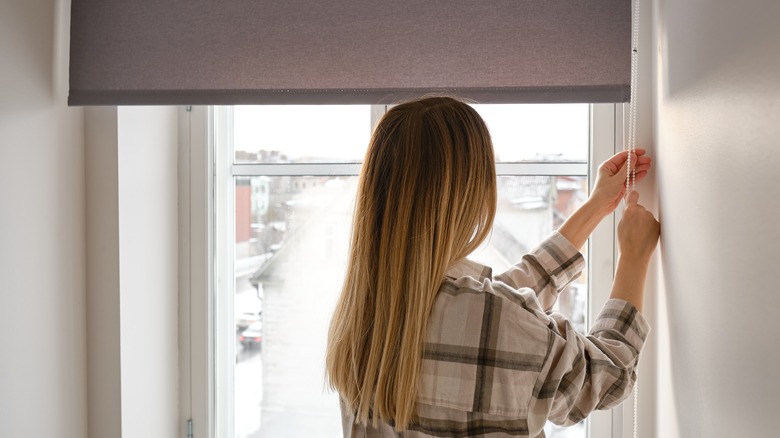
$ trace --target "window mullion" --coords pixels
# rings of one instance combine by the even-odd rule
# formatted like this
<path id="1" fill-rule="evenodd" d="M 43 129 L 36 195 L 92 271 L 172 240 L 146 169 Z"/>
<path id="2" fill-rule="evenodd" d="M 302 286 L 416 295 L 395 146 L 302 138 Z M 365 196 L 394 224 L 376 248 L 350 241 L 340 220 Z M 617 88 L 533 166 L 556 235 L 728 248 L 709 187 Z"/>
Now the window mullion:
<path id="1" fill-rule="evenodd" d="M 588 313 L 591 321 L 595 318 L 609 296 L 614 272 L 615 250 L 615 215 L 613 214 L 605 218 L 591 235 L 589 246 L 590 274 Z M 591 108 L 591 143 L 590 152 L 589 183 L 591 191 L 595 182 L 599 165 L 613 155 L 618 145 L 618 131 L 621 127 L 616 109 L 617 105 L 611 104 L 593 104 Z M 621 437 L 622 412 L 619 407 L 611 410 L 603 411 L 596 411 L 590 415 L 590 437 L 606 437 L 617 438 Z"/>
<path id="2" fill-rule="evenodd" d="M 342 176 L 359 175 L 362 163 L 275 163 L 273 164 L 232 164 L 231 171 L 232 176 Z M 496 170 L 498 175 L 507 176 L 545 175 L 556 176 L 588 176 L 588 162 L 517 162 L 515 163 L 496 163 Z"/>
<path id="3" fill-rule="evenodd" d="M 561 176 L 588 176 L 588 162 L 500 162 L 496 164 L 496 171 L 499 176 L 525 176 L 538 175 Z"/>
<path id="4" fill-rule="evenodd" d="M 231 167 L 231 172 L 233 176 L 343 176 L 358 175 L 361 167 L 361 163 L 283 163 L 281 164 L 233 164 Z"/>

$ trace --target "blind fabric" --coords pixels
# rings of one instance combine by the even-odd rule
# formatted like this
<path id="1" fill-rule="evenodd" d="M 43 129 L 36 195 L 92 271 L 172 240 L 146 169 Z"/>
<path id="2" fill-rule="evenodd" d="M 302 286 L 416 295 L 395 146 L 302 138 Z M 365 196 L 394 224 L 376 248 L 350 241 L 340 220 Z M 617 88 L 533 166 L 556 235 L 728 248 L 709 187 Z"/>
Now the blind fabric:
<path id="1" fill-rule="evenodd" d="M 447 93 L 485 103 L 626 102 L 630 96 L 631 6 L 629 0 L 418 0 L 375 1 L 371 0 L 229 0 L 179 0 L 128 2 L 113 0 L 71 0 L 70 105 L 289 104 L 392 103 L 430 93 Z"/>

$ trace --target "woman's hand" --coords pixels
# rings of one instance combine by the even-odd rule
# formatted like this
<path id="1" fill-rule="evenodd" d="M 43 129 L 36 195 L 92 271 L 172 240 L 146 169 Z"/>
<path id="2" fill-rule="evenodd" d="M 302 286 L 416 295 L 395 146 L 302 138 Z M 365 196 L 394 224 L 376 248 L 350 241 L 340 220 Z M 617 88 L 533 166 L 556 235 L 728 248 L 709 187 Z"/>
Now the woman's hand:
<path id="1" fill-rule="evenodd" d="M 638 204 L 639 195 L 636 191 L 632 191 L 628 194 L 626 207 L 618 227 L 618 243 L 620 249 L 611 297 L 624 300 L 632 304 L 641 312 L 643 307 L 644 287 L 651 256 L 656 247 L 660 234 L 660 225 L 653 215 Z"/>
<path id="2" fill-rule="evenodd" d="M 660 234 L 660 224 L 651 213 L 646 210 L 643 206 L 638 204 L 639 196 L 637 192 L 632 190 L 628 195 L 627 200 L 627 204 L 620 222 L 618 226 L 618 241 L 620 252 L 620 257 L 641 263 L 648 263 L 658 241 Z"/>
<path id="3" fill-rule="evenodd" d="M 588 200 L 599 211 L 605 216 L 613 212 L 619 204 L 625 193 L 628 157 L 628 151 L 623 151 L 616 154 L 599 166 L 598 173 L 593 190 Z M 636 149 L 631 161 L 631 167 L 636 170 L 635 181 L 639 182 L 645 177 L 651 166 L 651 158 L 646 155 L 646 149 Z"/>
<path id="4" fill-rule="evenodd" d="M 575 211 L 561 226 L 558 231 L 576 247 L 581 248 L 599 223 L 616 209 L 624 195 L 627 170 L 627 151 L 622 151 L 600 165 L 592 193 L 586 202 Z M 631 164 L 636 170 L 635 182 L 641 181 L 646 175 L 651 166 L 651 158 L 647 157 L 645 149 L 635 149 L 636 155 L 632 156 Z"/>

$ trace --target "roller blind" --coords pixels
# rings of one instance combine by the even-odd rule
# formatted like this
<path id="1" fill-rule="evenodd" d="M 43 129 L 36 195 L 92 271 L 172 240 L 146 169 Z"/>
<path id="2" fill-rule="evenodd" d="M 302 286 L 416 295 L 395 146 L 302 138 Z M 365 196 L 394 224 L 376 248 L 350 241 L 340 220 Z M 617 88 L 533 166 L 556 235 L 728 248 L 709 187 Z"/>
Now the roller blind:
<path id="1" fill-rule="evenodd" d="M 318 0 L 144 0 L 136 2 L 113 0 L 71 0 L 70 105 L 121 105 L 354 103 L 369 104 L 391 103 L 430 93 L 448 93 L 486 103 L 627 102 L 630 92 L 631 6 L 629 0 L 426 0 L 422 1 Z"/>

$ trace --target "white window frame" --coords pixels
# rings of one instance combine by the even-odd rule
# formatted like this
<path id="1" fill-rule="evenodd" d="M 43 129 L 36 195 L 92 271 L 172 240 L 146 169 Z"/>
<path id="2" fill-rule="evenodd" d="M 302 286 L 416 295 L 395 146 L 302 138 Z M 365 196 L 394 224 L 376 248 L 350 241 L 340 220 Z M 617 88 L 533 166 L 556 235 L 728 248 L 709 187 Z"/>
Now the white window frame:
<path id="1" fill-rule="evenodd" d="M 233 253 L 233 225 L 227 214 L 233 207 L 232 176 L 279 175 L 358 175 L 361 164 L 286 164 L 282 166 L 270 164 L 233 164 L 233 158 L 228 151 L 216 149 L 216 144 L 229 144 L 232 133 L 228 130 L 220 131 L 220 126 L 231 126 L 232 110 L 228 107 L 181 107 L 179 114 L 180 161 L 179 170 L 180 214 L 189 220 L 182 220 L 179 235 L 180 267 L 179 327 L 180 367 L 180 420 L 185 436 L 191 431 L 194 437 L 225 438 L 234 436 L 232 428 L 233 397 L 233 363 L 223 367 L 215 361 L 216 357 L 233 357 L 235 346 L 231 343 L 217 343 L 216 327 L 232 327 L 232 294 L 227 294 L 220 300 L 215 299 L 218 290 L 231 286 L 233 272 L 232 257 L 219 256 Z M 591 190 L 597 174 L 598 165 L 622 148 L 624 104 L 592 104 L 590 110 L 590 146 L 588 162 L 556 163 L 498 163 L 497 172 L 504 175 L 542 174 L 587 176 Z M 596 229 L 589 242 L 589 281 L 588 326 L 610 294 L 616 258 L 615 214 L 608 216 Z M 632 399 L 627 399 L 620 407 L 607 411 L 598 411 L 589 416 L 589 437 L 627 438 L 631 435 L 633 411 Z M 373 107 L 372 119 L 377 120 L 386 108 Z"/>

